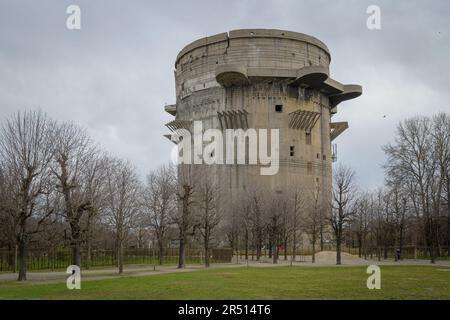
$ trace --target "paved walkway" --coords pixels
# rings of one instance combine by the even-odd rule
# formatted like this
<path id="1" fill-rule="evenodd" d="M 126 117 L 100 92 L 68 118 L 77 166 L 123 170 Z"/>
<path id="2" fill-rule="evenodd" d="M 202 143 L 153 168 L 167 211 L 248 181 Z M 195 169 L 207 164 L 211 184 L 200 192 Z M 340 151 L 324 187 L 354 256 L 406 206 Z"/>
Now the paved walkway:
<path id="1" fill-rule="evenodd" d="M 236 258 L 233 258 L 233 263 L 223 263 L 211 265 L 210 269 L 225 268 L 254 267 L 279 267 L 292 265 L 302 267 L 320 267 L 331 266 L 339 267 L 375 265 L 406 265 L 429 266 L 432 264 L 427 260 L 404 260 L 397 262 L 390 260 L 384 260 L 380 261 L 374 260 L 366 260 L 350 255 L 343 255 L 342 265 L 336 266 L 335 261 L 335 253 L 333 255 L 328 252 L 322 252 L 316 256 L 316 263 L 311 263 L 311 257 L 303 257 L 304 262 L 297 261 L 292 263 L 288 260 L 284 260 L 284 257 L 280 257 L 278 264 L 273 264 L 269 258 L 262 258 L 260 262 L 250 260 L 248 261 L 241 259 L 238 264 Z M 202 266 L 188 266 L 184 269 L 179 269 L 173 266 L 163 266 L 135 265 L 125 265 L 123 274 L 119 275 L 116 268 L 108 268 L 89 270 L 82 270 L 82 280 L 86 281 L 112 279 L 116 279 L 120 277 L 141 276 L 147 276 L 180 272 L 190 272 L 206 269 Z M 63 270 L 56 272 L 28 272 L 26 284 L 44 284 L 65 282 L 68 276 Z M 17 273 L 0 273 L 0 285 L 7 283 L 16 282 L 17 277 Z M 439 261 L 433 266 L 440 267 L 450 267 L 450 261 Z"/>

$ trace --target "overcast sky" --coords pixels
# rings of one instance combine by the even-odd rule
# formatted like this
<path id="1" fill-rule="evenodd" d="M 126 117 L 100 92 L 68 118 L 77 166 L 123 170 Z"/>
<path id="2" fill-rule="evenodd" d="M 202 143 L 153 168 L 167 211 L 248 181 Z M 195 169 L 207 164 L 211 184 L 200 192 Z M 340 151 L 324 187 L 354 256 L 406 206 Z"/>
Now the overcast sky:
<path id="1" fill-rule="evenodd" d="M 132 161 L 142 175 L 158 165 L 169 161 L 172 144 L 161 135 L 169 131 L 163 125 L 172 118 L 163 111 L 164 103 L 175 103 L 175 95 L 173 71 L 175 57 L 183 46 L 198 38 L 241 28 L 275 28 L 307 33 L 325 42 L 331 51 L 331 76 L 340 82 L 361 84 L 365 93 L 359 98 L 339 105 L 339 112 L 333 121 L 349 121 L 350 128 L 337 139 L 339 160 L 355 167 L 361 185 L 370 189 L 384 182 L 381 166 L 385 158 L 380 147 L 392 140 L 396 125 L 401 119 L 416 115 L 431 115 L 439 111 L 450 111 L 450 1 L 363 1 L 359 0 L 325 1 L 263 1 L 259 0 L 193 1 L 113 1 L 71 0 L 36 1 L 0 0 L 0 121 L 18 110 L 39 108 L 55 119 L 73 121 L 86 128 L 93 138 L 112 154 Z M 81 7 L 81 30 L 67 30 L 66 25 L 66 9 L 71 3 Z M 381 7 L 381 30 L 368 30 L 366 9 L 371 3 Z"/>

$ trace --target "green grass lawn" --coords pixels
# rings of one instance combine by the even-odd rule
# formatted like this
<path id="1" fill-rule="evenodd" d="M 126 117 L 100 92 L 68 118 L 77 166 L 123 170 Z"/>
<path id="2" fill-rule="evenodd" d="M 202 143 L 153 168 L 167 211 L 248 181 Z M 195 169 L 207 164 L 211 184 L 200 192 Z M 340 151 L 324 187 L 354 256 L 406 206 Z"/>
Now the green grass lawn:
<path id="1" fill-rule="evenodd" d="M 366 286 L 366 267 L 286 267 L 264 268 L 228 268 L 204 270 L 189 272 L 137 277 L 129 277 L 107 280 L 82 282 L 82 290 L 68 290 L 64 283 L 57 284 L 35 285 L 19 283 L 0 283 L 0 299 L 450 299 L 450 268 L 429 266 L 381 266 L 381 290 L 368 290 Z"/>

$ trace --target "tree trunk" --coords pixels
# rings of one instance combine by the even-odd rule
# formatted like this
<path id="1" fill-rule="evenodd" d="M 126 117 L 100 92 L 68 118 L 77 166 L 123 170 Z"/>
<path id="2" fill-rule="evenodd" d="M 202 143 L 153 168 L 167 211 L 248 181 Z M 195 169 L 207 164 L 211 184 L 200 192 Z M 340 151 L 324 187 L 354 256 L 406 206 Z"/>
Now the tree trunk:
<path id="1" fill-rule="evenodd" d="M 118 258 L 118 264 L 119 274 L 122 274 L 123 272 L 123 242 L 120 238 L 118 245 L 118 250 L 117 254 Z"/>
<path id="2" fill-rule="evenodd" d="M 341 265 L 341 253 L 342 235 L 342 228 L 341 224 L 338 224 L 336 232 L 336 263 L 337 265 Z"/>
<path id="3" fill-rule="evenodd" d="M 71 235 L 72 255 L 72 264 L 75 265 L 79 266 L 81 268 L 81 232 L 79 223 L 79 219 L 73 217 L 73 218 L 70 219 Z"/>
<path id="4" fill-rule="evenodd" d="M 204 249 L 205 259 L 205 267 L 209 267 L 210 265 L 210 251 L 208 245 L 206 245 Z"/>
<path id="5" fill-rule="evenodd" d="M 256 247 L 256 261 L 260 261 L 261 253 L 261 245 L 257 244 Z"/>
<path id="6" fill-rule="evenodd" d="M 276 241 L 273 241 L 271 249 L 272 255 L 272 260 L 274 264 L 277 264 L 278 262 L 278 247 Z"/>
<path id="7" fill-rule="evenodd" d="M 432 250 L 431 251 L 432 253 L 430 261 L 433 265 L 436 261 L 436 260 L 439 255 L 438 240 L 437 223 L 433 221 L 432 225 L 433 231 L 431 235 L 432 239 L 431 240 L 431 246 Z"/>
<path id="8" fill-rule="evenodd" d="M 447 187 L 447 216 L 448 214 L 447 221 L 447 248 L 448 252 L 447 255 L 450 256 L 450 187 L 448 186 Z M 446 180 L 448 185 L 450 184 L 450 179 L 447 175 L 447 179 Z"/>
<path id="9" fill-rule="evenodd" d="M 315 263 L 315 238 L 312 243 L 312 263 Z"/>
<path id="10" fill-rule="evenodd" d="M 336 263 L 337 265 L 341 265 L 341 237 L 339 236 L 336 241 Z"/>
<path id="11" fill-rule="evenodd" d="M 430 261 L 430 263 L 434 264 L 435 262 L 435 253 L 434 246 L 432 243 L 429 247 Z"/>
<path id="12" fill-rule="evenodd" d="M 262 238 L 261 231 L 259 230 L 257 230 L 256 235 L 256 261 L 259 261 L 261 258 L 262 242 Z"/>
<path id="13" fill-rule="evenodd" d="M 179 257 L 178 268 L 180 269 L 185 268 L 185 241 L 184 237 L 180 237 L 179 244 Z"/>
<path id="14" fill-rule="evenodd" d="M 269 252 L 268 256 L 270 260 L 271 259 L 273 258 L 273 241 L 271 238 L 269 241 Z"/>
<path id="15" fill-rule="evenodd" d="M 81 254 L 80 245 L 78 241 L 77 241 L 72 244 L 72 264 L 81 267 Z"/>
<path id="16" fill-rule="evenodd" d="M 90 209 L 89 214 L 87 218 L 86 233 L 86 264 L 85 268 L 89 270 L 92 264 L 92 232 L 93 234 L 92 225 L 92 221 L 94 214 L 92 210 L 93 209 Z"/>
<path id="17" fill-rule="evenodd" d="M 295 261 L 296 259 L 296 247 L 297 249 L 296 242 L 296 231 L 294 228 L 293 238 L 292 255 L 292 261 Z"/>
<path id="18" fill-rule="evenodd" d="M 18 281 L 23 281 L 27 280 L 26 275 L 26 265 L 27 251 L 27 247 L 26 243 L 24 239 L 20 239 L 18 244 L 19 264 L 19 270 Z"/>
<path id="19" fill-rule="evenodd" d="M 433 265 L 435 262 L 435 256 L 434 243 L 433 226 L 433 222 L 430 217 L 426 217 L 425 230 L 425 236 L 426 242 L 430 256 L 430 261 Z"/>
<path id="20" fill-rule="evenodd" d="M 245 231 L 245 239 L 244 237 L 245 245 L 245 259 L 248 260 L 248 256 L 249 244 L 249 236 L 247 228 Z"/>
<path id="21" fill-rule="evenodd" d="M 448 219 L 447 224 L 447 247 L 448 245 L 447 249 L 448 251 L 447 255 L 450 256 L 450 197 L 448 201 L 449 205 Z"/>
<path id="22" fill-rule="evenodd" d="M 164 263 L 164 244 L 162 240 L 163 239 L 158 239 L 158 257 L 159 265 L 163 265 Z"/>
<path id="23" fill-rule="evenodd" d="M 323 222 L 322 213 L 320 216 L 321 221 L 320 222 L 320 250 L 323 251 L 324 249 L 323 231 Z"/>
<path id="24" fill-rule="evenodd" d="M 399 253 L 400 253 L 398 258 L 400 259 L 402 258 L 403 248 L 403 227 L 404 226 L 400 227 L 399 238 Z"/>
<path id="25" fill-rule="evenodd" d="M 210 266 L 210 247 L 209 249 L 210 243 L 210 229 L 208 223 L 205 223 L 204 230 L 204 235 L 203 239 L 204 251 L 205 258 L 204 263 L 206 268 Z M 238 259 L 239 261 L 239 256 Z"/>
<path id="26" fill-rule="evenodd" d="M 358 255 L 360 259 L 362 256 L 362 235 L 360 234 L 357 235 L 358 241 Z"/>
<path id="27" fill-rule="evenodd" d="M 284 260 L 287 261 L 287 258 L 288 254 L 287 253 L 288 239 L 289 238 L 285 237 L 284 242 Z"/>
<path id="28" fill-rule="evenodd" d="M 15 274 L 17 272 L 18 258 L 18 246 L 16 243 L 14 251 L 14 266 L 13 270 Z"/>

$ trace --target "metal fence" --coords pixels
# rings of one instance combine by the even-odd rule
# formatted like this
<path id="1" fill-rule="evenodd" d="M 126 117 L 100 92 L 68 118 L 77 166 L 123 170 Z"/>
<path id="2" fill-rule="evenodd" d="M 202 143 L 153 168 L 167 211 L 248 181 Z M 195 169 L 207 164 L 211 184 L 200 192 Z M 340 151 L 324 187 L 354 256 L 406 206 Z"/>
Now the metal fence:
<path id="1" fill-rule="evenodd" d="M 29 250 L 27 260 L 27 270 L 54 270 L 63 269 L 72 264 L 72 257 L 70 248 L 65 249 L 53 250 Z M 124 264 L 127 265 L 135 264 L 158 265 L 159 261 L 158 250 L 151 248 L 144 248 L 140 249 L 128 249 L 124 251 Z M 82 251 L 81 258 L 81 263 L 83 268 L 92 267 L 100 267 L 117 266 L 117 258 L 115 250 L 92 250 L 91 253 L 90 265 L 88 266 L 87 252 Z M 0 249 L 0 272 L 14 271 L 17 260 L 15 250 Z M 216 248 L 211 250 L 210 263 L 229 263 L 232 259 L 232 250 L 225 248 Z M 204 264 L 204 253 L 202 249 L 195 249 L 191 248 L 186 250 L 186 264 Z M 163 259 L 165 265 L 178 265 L 178 248 L 168 248 L 164 250 Z"/>
<path id="2" fill-rule="evenodd" d="M 357 247 L 342 246 L 341 248 L 341 252 L 359 256 L 366 259 L 395 259 L 398 247 L 364 247 L 360 249 Z M 400 259 L 422 259 L 426 260 L 430 259 L 429 249 L 425 246 L 402 246 Z M 310 261 L 309 256 L 311 256 L 313 251 L 311 246 L 306 246 L 296 250 L 296 261 L 300 262 L 305 261 Z M 449 248 L 445 246 L 440 246 L 437 251 L 437 260 L 450 260 Z M 256 260 L 256 250 L 250 248 L 247 255 L 249 260 L 252 261 Z M 323 251 L 336 251 L 336 245 L 325 244 L 323 247 Z M 264 247 L 261 251 L 261 257 L 268 258 L 266 257 L 271 257 L 270 250 Z M 286 260 L 291 260 L 293 251 L 288 249 L 286 253 Z M 284 260 L 285 254 L 284 250 L 280 249 L 278 253 L 280 260 Z M 240 249 L 239 252 L 239 258 L 245 260 L 245 250 Z M 319 244 L 315 250 L 316 254 L 322 251 Z"/>
<path id="3" fill-rule="evenodd" d="M 367 248 L 362 248 L 361 256 L 373 259 L 377 258 L 384 259 L 395 259 L 398 247 L 371 247 Z M 424 246 L 405 246 L 401 248 L 400 257 L 402 259 L 430 259 L 430 255 L 429 248 Z M 450 260 L 450 256 L 448 247 L 442 246 L 437 248 L 437 252 L 436 252 L 438 260 Z"/>
<path id="4" fill-rule="evenodd" d="M 64 249 L 52 250 L 29 250 L 27 260 L 27 270 L 63 270 L 72 263 L 72 257 L 70 248 Z M 158 249 L 154 248 L 143 248 L 141 249 L 128 249 L 124 251 L 124 265 L 159 265 Z M 117 258 L 115 250 L 92 250 L 89 267 L 86 251 L 82 251 L 81 259 L 83 268 L 92 267 L 113 267 L 117 266 Z M 228 263 L 241 260 L 245 260 L 245 250 L 239 250 L 238 255 L 229 248 L 216 248 L 211 250 L 210 263 Z M 361 257 L 368 259 L 395 259 L 397 247 L 366 247 L 361 249 Z M 9 272 L 14 271 L 17 264 L 16 254 L 14 250 L 0 249 L 0 272 Z M 401 259 L 430 259 L 428 248 L 423 246 L 403 246 L 401 254 Z M 204 250 L 195 248 L 186 249 L 186 264 L 204 264 Z M 178 265 L 178 248 L 165 248 L 163 256 L 163 265 Z M 295 262 L 302 262 L 309 261 L 309 256 L 313 253 L 310 247 L 297 250 Z M 437 260 L 450 260 L 448 247 L 439 247 Z M 355 247 L 342 247 L 342 252 L 359 255 L 359 248 Z M 248 261 L 256 261 L 256 250 L 248 250 Z M 267 258 L 270 256 L 268 248 L 264 248 L 261 253 L 262 257 Z M 327 245 L 323 247 L 325 251 L 336 251 L 334 246 Z M 284 251 L 279 249 L 279 259 L 284 261 Z M 287 260 L 292 260 L 292 251 L 288 250 L 287 255 Z M 316 253 L 320 252 L 320 247 L 316 249 Z"/>

